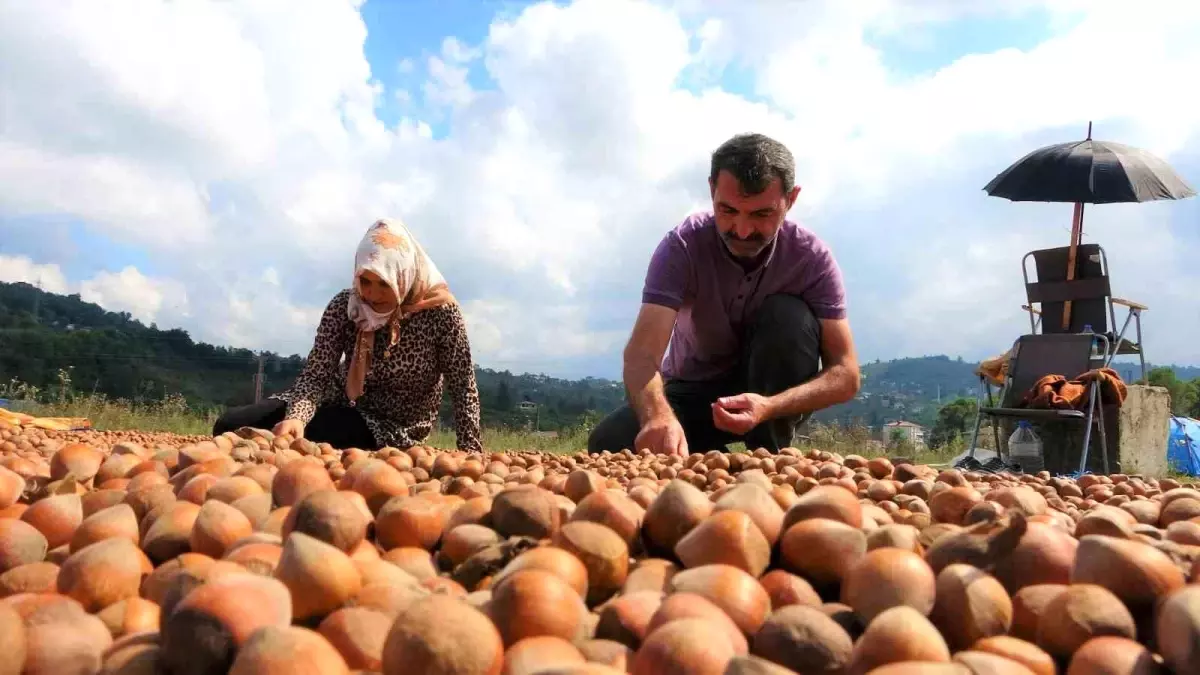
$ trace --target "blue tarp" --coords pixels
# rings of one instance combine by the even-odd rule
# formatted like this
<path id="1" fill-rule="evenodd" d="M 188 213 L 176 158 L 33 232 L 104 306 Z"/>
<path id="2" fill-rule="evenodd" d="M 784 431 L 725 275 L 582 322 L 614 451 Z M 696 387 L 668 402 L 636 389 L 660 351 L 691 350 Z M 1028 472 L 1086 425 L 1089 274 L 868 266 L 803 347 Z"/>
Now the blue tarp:
<path id="1" fill-rule="evenodd" d="M 1192 418 L 1175 416 L 1171 418 L 1167 455 L 1169 467 L 1174 471 L 1192 476 L 1200 476 L 1200 421 Z"/>

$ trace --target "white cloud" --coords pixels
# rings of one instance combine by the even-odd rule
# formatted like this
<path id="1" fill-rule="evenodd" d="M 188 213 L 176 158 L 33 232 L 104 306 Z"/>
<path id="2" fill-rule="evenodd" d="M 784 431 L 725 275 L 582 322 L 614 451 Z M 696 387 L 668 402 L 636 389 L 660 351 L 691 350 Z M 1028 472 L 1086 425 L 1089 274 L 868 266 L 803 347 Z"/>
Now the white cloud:
<path id="1" fill-rule="evenodd" d="M 1178 74 L 1200 66 L 1200 4 L 1159 0 L 1139 3 L 1032 0 L 961 3 L 950 0 L 814 0 L 802 3 L 600 0 L 530 6 L 515 17 L 496 21 L 478 45 L 447 35 L 427 65 L 425 85 L 385 92 L 363 54 L 366 27 L 354 1 L 105 4 L 0 2 L 0 222 L 44 215 L 65 216 L 154 256 L 161 279 L 125 271 L 103 273 L 86 282 L 99 299 L 185 326 L 198 339 L 305 354 L 327 298 L 346 284 L 354 247 L 365 227 L 382 215 L 401 217 L 418 234 L 465 303 L 477 359 L 500 367 L 566 372 L 595 367 L 616 375 L 620 348 L 636 309 L 644 266 L 658 238 L 690 209 L 705 206 L 708 153 L 732 133 L 758 129 L 790 144 L 804 189 L 794 213 L 834 246 L 851 288 L 852 320 L 865 357 L 937 353 L 983 356 L 1004 348 L 1022 325 L 1019 256 L 1032 248 L 1066 243 L 1070 206 L 1011 204 L 982 195 L 985 181 L 1034 146 L 1078 136 L 1093 118 L 1097 134 L 1147 148 L 1181 167 L 1200 168 L 1200 123 Z M 1146 303 L 1147 353 L 1152 360 L 1195 361 L 1200 317 L 1186 309 L 1200 276 L 1193 265 L 1200 243 L 1171 228 L 1188 207 L 1143 205 L 1089 209 L 1087 230 L 1109 249 L 1117 293 Z M 1054 35 L 1034 48 L 965 55 L 930 73 L 898 73 L 878 39 L 935 45 L 939 29 L 955 18 L 1012 14 L 1049 11 Z M 410 116 L 389 128 L 374 112 L 384 97 L 439 117 Z M 752 99 L 716 86 L 726 65 L 746 70 Z M 372 64 L 383 78 L 418 73 L 416 62 Z M 0 273 L 16 278 L 33 264 L 0 257 Z M 435 139 L 430 122 L 448 122 L 448 136 Z M 492 79 L 486 88 L 472 88 L 475 73 Z M 705 83 L 694 92 L 679 88 L 681 80 Z M 186 296 L 186 315 L 170 303 Z"/>
<path id="2" fill-rule="evenodd" d="M 481 55 L 481 51 L 477 48 L 469 47 L 454 36 L 447 36 L 442 43 L 442 54 L 448 61 L 456 63 L 464 63 L 476 59 Z"/>
<path id="3" fill-rule="evenodd" d="M 494 301 L 470 301 L 462 307 L 473 339 L 473 349 L 485 353 L 497 368 L 520 368 L 540 372 L 553 367 L 556 360 L 594 357 L 610 353 L 615 349 L 619 349 L 626 336 L 626 330 L 582 331 L 576 327 L 585 323 L 587 309 L 578 305 L 559 305 L 541 308 L 539 323 L 529 323 L 524 315 L 524 307 L 514 301 L 498 300 Z"/>
<path id="4" fill-rule="evenodd" d="M 126 312 L 146 325 L 157 324 L 161 328 L 185 326 L 194 339 L 276 351 L 283 354 L 307 353 L 311 345 L 311 332 L 318 322 L 324 306 L 292 304 L 282 291 L 278 272 L 270 267 L 263 269 L 255 289 L 250 291 L 236 290 L 214 298 L 188 292 L 184 284 L 177 279 L 147 276 L 131 265 L 117 271 L 101 270 L 92 277 L 76 283 L 69 282 L 57 263 L 38 263 L 27 257 L 0 255 L 0 282 L 23 282 L 39 286 L 44 291 L 61 294 L 78 294 L 82 301 L 96 304 L 111 312 Z M 280 330 L 280 337 L 268 343 L 261 338 L 269 330 Z"/>
<path id="5" fill-rule="evenodd" d="M 473 97 L 474 93 L 467 81 L 468 69 L 451 63 L 438 57 L 430 57 L 428 63 L 430 79 L 423 88 L 426 99 L 437 105 L 456 106 L 461 106 L 469 104 Z"/>
<path id="6" fill-rule="evenodd" d="M 94 303 L 110 311 L 127 312 L 134 318 L 148 325 L 165 316 L 178 320 L 189 317 L 187 292 L 181 283 L 173 279 L 149 278 L 132 266 L 127 266 L 117 272 L 102 270 L 91 278 L 77 283 L 70 283 L 57 263 L 38 263 L 25 256 L 0 256 L 0 282 L 23 282 L 38 286 L 44 291 L 60 294 L 77 293 L 84 302 Z"/>
<path id="7" fill-rule="evenodd" d="M 65 277 L 57 264 L 38 264 L 23 256 L 14 256 L 0 255 L 0 281 L 11 283 L 21 282 L 37 286 L 47 292 L 62 294 L 68 292 L 68 284 Z"/>
<path id="8" fill-rule="evenodd" d="M 174 280 L 151 280 L 132 266 L 127 266 L 118 272 L 102 271 L 93 278 L 81 283 L 79 291 L 81 299 L 117 311 L 127 311 L 135 318 L 147 324 L 153 323 L 164 308 L 169 308 L 174 315 L 187 316 L 188 297 L 182 284 Z"/>

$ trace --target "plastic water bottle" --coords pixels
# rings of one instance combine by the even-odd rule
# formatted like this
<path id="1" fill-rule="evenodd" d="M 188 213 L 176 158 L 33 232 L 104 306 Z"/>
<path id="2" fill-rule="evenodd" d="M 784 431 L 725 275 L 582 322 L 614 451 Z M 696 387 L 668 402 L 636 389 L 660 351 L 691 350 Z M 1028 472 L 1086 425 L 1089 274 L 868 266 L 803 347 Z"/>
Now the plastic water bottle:
<path id="1" fill-rule="evenodd" d="M 1035 473 L 1043 468 L 1044 462 L 1042 441 L 1034 431 L 1029 422 L 1025 420 L 1020 420 L 1015 431 L 1011 435 L 1008 442 L 1008 451 L 1011 459 L 1018 464 L 1024 473 Z"/>
<path id="2" fill-rule="evenodd" d="M 1094 335 L 1095 335 L 1093 327 L 1089 324 L 1084 324 L 1082 332 L 1085 334 L 1093 335 L 1090 344 L 1090 358 L 1094 360 L 1102 357 L 1099 341 Z"/>

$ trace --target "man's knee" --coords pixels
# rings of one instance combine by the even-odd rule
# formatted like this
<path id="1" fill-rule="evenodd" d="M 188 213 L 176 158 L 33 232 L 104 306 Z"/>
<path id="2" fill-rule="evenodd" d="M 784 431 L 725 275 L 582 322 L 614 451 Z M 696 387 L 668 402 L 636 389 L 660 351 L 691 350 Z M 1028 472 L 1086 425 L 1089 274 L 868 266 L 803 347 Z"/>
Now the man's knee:
<path id="1" fill-rule="evenodd" d="M 767 297 L 755 314 L 749 331 L 747 347 L 753 352 L 783 355 L 790 354 L 805 354 L 805 361 L 818 358 L 821 335 L 821 326 L 809 304 L 802 297 L 786 294 L 776 294 Z"/>
<path id="2" fill-rule="evenodd" d="M 817 374 L 820 366 L 820 351 L 821 331 L 819 322 L 808 303 L 800 297 L 786 294 L 776 294 L 766 298 L 754 318 L 744 350 L 747 384 L 754 390 L 772 394 L 802 383 Z"/>
<path id="3" fill-rule="evenodd" d="M 819 322 L 810 305 L 800 296 L 783 293 L 778 293 L 766 297 L 755 314 L 753 321 L 756 333 L 795 335 L 802 333 L 819 332 Z"/>

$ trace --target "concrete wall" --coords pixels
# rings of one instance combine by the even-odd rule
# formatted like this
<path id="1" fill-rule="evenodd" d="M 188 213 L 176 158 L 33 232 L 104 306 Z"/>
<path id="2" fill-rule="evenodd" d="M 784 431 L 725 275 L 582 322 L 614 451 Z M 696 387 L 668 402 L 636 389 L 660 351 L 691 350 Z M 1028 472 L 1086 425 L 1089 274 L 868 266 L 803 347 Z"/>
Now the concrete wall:
<path id="1" fill-rule="evenodd" d="M 1128 395 L 1119 415 L 1119 460 L 1123 473 L 1142 474 L 1152 477 L 1165 477 L 1168 471 L 1166 455 L 1170 421 L 1170 399 L 1168 390 L 1164 387 L 1141 385 L 1128 385 Z"/>

